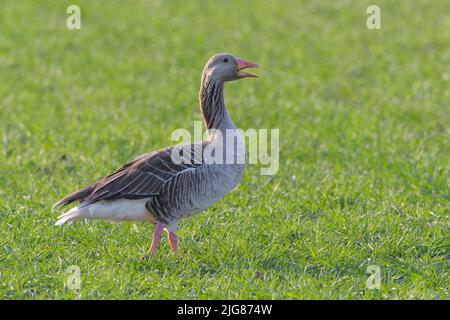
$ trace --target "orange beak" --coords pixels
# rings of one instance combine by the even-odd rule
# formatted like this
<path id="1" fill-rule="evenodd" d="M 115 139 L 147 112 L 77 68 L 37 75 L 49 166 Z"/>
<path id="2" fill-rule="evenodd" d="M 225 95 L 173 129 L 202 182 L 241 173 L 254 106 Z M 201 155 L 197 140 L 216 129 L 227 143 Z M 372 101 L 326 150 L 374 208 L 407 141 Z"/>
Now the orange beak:
<path id="1" fill-rule="evenodd" d="M 237 62 L 237 67 L 236 71 L 237 71 L 238 78 L 253 77 L 259 77 L 256 75 L 251 73 L 245 72 L 241 72 L 241 70 L 248 68 L 257 68 L 258 66 L 258 64 L 252 62 L 237 58 L 235 58 L 236 64 Z"/>

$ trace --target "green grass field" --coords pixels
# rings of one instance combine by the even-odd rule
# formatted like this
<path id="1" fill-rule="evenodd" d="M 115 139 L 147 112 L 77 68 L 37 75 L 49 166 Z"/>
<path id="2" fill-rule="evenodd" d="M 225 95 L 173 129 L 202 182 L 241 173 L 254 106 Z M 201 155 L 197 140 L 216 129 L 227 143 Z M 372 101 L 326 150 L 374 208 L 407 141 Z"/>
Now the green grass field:
<path id="1" fill-rule="evenodd" d="M 0 4 L 0 297 L 8 299 L 119 299 L 225 299 L 449 299 L 450 277 L 449 197 L 450 1 L 226 1 L 4 1 Z M 200 120 L 197 96 L 201 71 L 209 56 L 224 51 L 260 63 L 259 79 L 248 79 L 226 84 L 225 98 L 231 115 L 238 128 L 280 128 L 280 171 L 274 176 L 260 176 L 258 166 L 248 166 L 240 186 L 207 211 L 179 224 L 180 252 L 172 256 L 165 238 L 155 258 L 142 259 L 150 245 L 152 226 L 148 224 L 112 224 L 96 220 L 60 226 L 53 226 L 61 210 L 51 212 L 51 205 L 62 196 L 94 181 L 140 154 L 173 144 L 169 137 L 174 128 L 192 128 L 192 120 Z M 374 2 L 381 7 L 382 30 L 366 29 L 366 7 Z M 72 3 L 81 6 L 82 30 L 66 29 L 66 7 Z M 79 266 L 82 285 L 78 293 L 65 286 L 68 266 Z M 381 288 L 369 289 L 366 285 L 370 264 L 381 268 Z"/>

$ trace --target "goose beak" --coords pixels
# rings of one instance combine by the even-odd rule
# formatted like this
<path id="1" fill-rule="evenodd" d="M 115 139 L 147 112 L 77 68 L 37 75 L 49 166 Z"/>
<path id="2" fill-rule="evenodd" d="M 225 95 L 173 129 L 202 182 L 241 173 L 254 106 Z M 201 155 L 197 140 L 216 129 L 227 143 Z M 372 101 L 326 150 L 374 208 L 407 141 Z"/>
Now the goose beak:
<path id="1" fill-rule="evenodd" d="M 239 58 L 235 58 L 235 60 L 237 64 L 237 70 L 236 68 L 238 78 L 255 77 L 259 77 L 255 74 L 245 72 L 240 71 L 247 68 L 257 68 L 258 66 L 258 64 L 248 61 Z"/>

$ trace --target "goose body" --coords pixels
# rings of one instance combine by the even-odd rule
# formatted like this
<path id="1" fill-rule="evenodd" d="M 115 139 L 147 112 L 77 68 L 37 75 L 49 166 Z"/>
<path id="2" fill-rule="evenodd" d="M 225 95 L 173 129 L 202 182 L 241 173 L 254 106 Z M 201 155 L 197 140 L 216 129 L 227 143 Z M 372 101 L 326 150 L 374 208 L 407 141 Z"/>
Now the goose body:
<path id="1" fill-rule="evenodd" d="M 100 219 L 112 222 L 133 221 L 145 221 L 155 224 L 153 239 L 149 252 L 154 255 L 163 229 L 167 230 L 172 251 L 177 250 L 178 239 L 175 232 L 179 220 L 203 211 L 222 198 L 240 182 L 245 166 L 245 144 L 240 136 L 225 107 L 223 95 L 223 85 L 225 81 L 254 76 L 241 70 L 248 67 L 256 67 L 257 65 L 234 57 L 229 54 L 218 54 L 210 59 L 203 70 L 199 97 L 201 110 L 208 132 L 208 138 L 202 142 L 173 146 L 139 156 L 116 171 L 92 184 L 67 196 L 56 203 L 54 207 L 78 201 L 78 205 L 60 216 L 55 225 L 61 225 L 67 222 L 83 219 Z M 174 158 L 174 154 L 179 155 L 178 161 Z"/>

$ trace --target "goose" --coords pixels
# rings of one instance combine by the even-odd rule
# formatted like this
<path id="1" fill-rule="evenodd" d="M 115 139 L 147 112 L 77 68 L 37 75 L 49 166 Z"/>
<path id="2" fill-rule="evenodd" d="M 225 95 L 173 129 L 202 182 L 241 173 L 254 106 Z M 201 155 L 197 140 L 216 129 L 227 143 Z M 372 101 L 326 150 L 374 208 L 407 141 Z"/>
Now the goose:
<path id="1" fill-rule="evenodd" d="M 200 107 L 207 133 L 205 141 L 172 146 L 141 155 L 112 173 L 85 187 L 59 200 L 53 207 L 65 206 L 74 202 L 78 205 L 59 216 L 56 225 L 62 225 L 68 222 L 87 219 L 100 219 L 115 223 L 126 221 L 142 221 L 154 224 L 153 237 L 148 254 L 154 256 L 163 231 L 167 232 L 171 251 L 175 253 L 178 249 L 177 225 L 180 219 L 186 218 L 203 211 L 221 199 L 240 182 L 245 166 L 245 144 L 236 129 L 225 106 L 223 92 L 225 82 L 257 76 L 242 69 L 259 67 L 256 63 L 244 60 L 227 53 L 219 53 L 210 58 L 202 71 L 199 98 Z M 229 131 L 234 135 L 229 138 Z"/>

